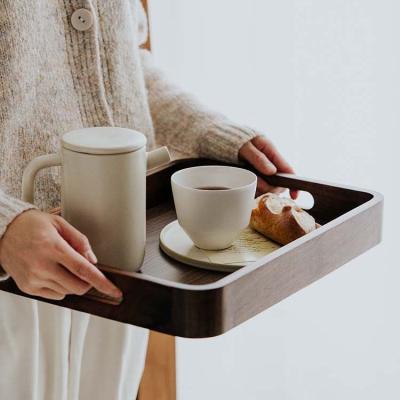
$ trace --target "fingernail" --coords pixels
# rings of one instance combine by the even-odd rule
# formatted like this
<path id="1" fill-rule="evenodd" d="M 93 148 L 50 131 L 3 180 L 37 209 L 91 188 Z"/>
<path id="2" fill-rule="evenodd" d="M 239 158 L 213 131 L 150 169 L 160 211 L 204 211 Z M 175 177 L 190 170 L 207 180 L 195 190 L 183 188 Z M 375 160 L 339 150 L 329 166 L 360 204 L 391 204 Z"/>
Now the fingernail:
<path id="1" fill-rule="evenodd" d="M 96 264 L 98 260 L 97 259 L 97 258 L 92 250 L 91 249 L 86 253 L 87 255 L 87 257 L 91 263 Z"/>
<path id="2" fill-rule="evenodd" d="M 112 296 L 117 298 L 122 297 L 123 294 L 122 291 L 117 288 L 116 288 L 112 290 L 111 294 Z"/>

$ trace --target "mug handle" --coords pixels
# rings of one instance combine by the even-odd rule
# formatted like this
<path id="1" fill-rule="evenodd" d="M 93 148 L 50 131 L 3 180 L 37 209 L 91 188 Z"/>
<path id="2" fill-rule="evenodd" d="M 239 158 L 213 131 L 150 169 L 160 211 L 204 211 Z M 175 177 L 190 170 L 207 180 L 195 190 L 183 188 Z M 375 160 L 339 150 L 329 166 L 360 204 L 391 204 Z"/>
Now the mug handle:
<path id="1" fill-rule="evenodd" d="M 153 150 L 147 153 L 147 170 L 152 170 L 150 169 L 156 168 L 169 163 L 171 161 L 171 157 L 168 148 L 164 146 Z"/>
<path id="2" fill-rule="evenodd" d="M 34 197 L 34 181 L 37 174 L 41 169 L 54 166 L 60 166 L 62 165 L 60 153 L 55 153 L 53 154 L 40 156 L 34 159 L 29 163 L 24 171 L 22 179 L 22 200 L 29 203 L 33 203 Z"/>

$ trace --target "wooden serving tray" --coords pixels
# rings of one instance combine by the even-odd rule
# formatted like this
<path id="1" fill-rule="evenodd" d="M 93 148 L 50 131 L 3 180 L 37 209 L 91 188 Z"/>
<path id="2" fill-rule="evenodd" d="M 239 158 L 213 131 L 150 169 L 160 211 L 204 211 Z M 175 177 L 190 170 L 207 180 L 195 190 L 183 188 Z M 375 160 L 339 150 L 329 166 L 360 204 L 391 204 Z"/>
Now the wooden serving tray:
<path id="1" fill-rule="evenodd" d="M 198 269 L 177 262 L 164 255 L 159 248 L 159 233 L 164 226 L 176 218 L 172 200 L 170 181 L 171 174 L 180 169 L 196 165 L 219 164 L 214 161 L 199 159 L 176 160 L 167 166 L 151 171 L 147 178 L 147 240 L 145 261 L 139 273 L 122 273 L 105 266 L 99 266 L 113 282 L 121 288 L 124 294 L 124 300 L 118 305 L 98 301 L 89 296 L 67 296 L 63 301 L 54 301 L 30 296 L 20 291 L 12 279 L 0 282 L 0 289 L 9 292 L 110 319 L 181 337 L 198 338 L 220 335 L 247 320 L 336 269 L 381 241 L 383 197 L 375 192 L 351 188 L 346 186 L 319 182 L 284 174 L 264 178 L 272 185 L 307 191 L 313 195 L 315 203 L 310 212 L 323 227 L 232 273 L 224 273 Z"/>

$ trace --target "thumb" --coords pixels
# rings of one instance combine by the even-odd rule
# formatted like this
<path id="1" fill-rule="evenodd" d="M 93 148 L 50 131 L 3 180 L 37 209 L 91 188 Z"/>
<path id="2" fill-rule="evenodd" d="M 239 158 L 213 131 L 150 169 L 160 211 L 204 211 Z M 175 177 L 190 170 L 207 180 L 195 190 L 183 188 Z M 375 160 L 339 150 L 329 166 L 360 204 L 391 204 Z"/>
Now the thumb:
<path id="1" fill-rule="evenodd" d="M 240 151 L 240 156 L 252 165 L 256 170 L 265 175 L 272 175 L 276 173 L 277 169 L 267 156 L 261 151 L 250 141 L 243 146 Z"/>
<path id="2" fill-rule="evenodd" d="M 90 245 L 88 238 L 78 230 L 70 224 L 62 217 L 56 217 L 57 229 L 60 235 L 69 243 L 71 247 L 83 256 L 89 261 L 94 264 L 98 263 L 97 262 L 97 258 L 94 253 Z"/>

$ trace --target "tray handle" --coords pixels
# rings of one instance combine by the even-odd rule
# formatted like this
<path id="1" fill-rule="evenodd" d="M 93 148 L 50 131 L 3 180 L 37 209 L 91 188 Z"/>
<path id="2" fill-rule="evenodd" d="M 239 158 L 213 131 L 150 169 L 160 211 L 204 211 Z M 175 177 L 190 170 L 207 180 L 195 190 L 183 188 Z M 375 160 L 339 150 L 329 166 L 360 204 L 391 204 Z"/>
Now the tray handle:
<path id="1" fill-rule="evenodd" d="M 303 191 L 310 193 L 314 199 L 314 206 L 307 210 L 311 213 L 320 224 L 324 224 L 340 216 L 365 203 L 373 198 L 373 194 L 348 187 L 342 187 L 297 176 L 292 174 L 282 173 L 278 173 L 272 176 L 266 176 L 258 174 L 271 185 Z M 351 196 L 348 195 L 351 191 Z"/>

